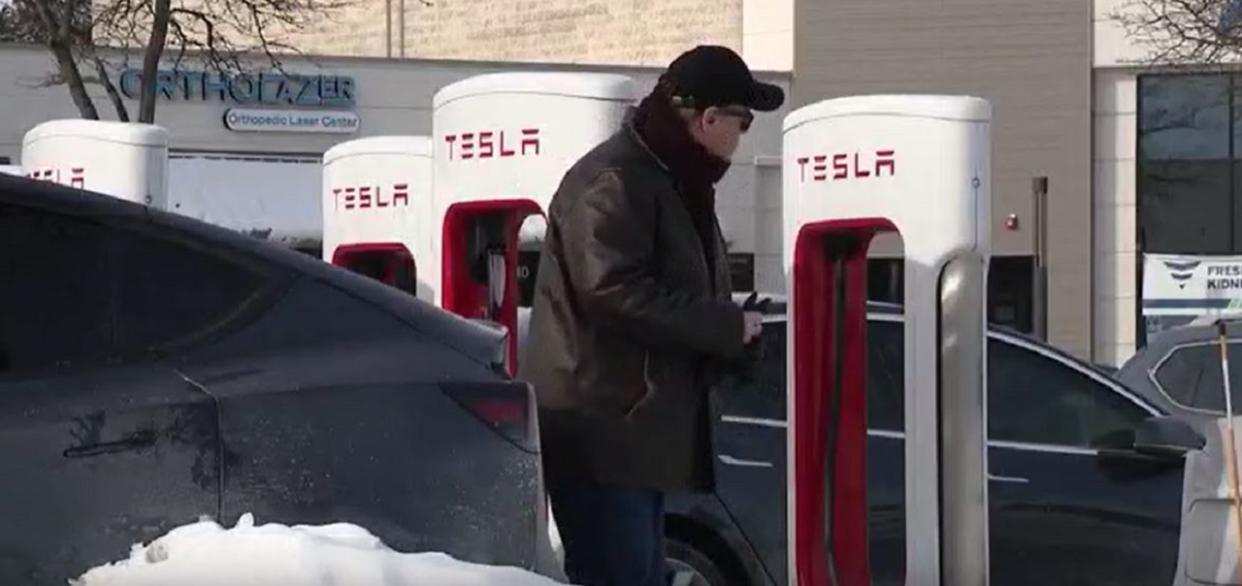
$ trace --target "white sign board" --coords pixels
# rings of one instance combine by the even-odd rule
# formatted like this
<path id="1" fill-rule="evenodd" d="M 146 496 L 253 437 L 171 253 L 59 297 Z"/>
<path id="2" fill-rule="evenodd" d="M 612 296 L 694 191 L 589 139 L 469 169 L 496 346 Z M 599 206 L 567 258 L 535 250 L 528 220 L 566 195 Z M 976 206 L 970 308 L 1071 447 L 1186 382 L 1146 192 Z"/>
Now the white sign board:
<path id="1" fill-rule="evenodd" d="M 1153 334 L 1172 327 L 1214 320 L 1225 315 L 1242 315 L 1242 256 L 1144 254 L 1142 310 L 1148 333 Z"/>
<path id="2" fill-rule="evenodd" d="M 224 118 L 225 127 L 231 130 L 241 132 L 279 132 L 351 134 L 357 132 L 360 126 L 360 118 L 355 112 L 334 110 L 288 110 L 266 109 L 245 109 L 235 108 L 227 111 Z"/>

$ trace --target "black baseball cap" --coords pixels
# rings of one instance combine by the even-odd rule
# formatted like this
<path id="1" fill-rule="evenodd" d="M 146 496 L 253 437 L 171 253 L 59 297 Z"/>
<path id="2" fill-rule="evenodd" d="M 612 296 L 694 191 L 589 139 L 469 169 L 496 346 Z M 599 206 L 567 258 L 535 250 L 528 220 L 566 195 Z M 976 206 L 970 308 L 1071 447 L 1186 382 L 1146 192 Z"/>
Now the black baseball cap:
<path id="1" fill-rule="evenodd" d="M 742 58 L 732 50 L 724 46 L 701 45 L 682 54 L 671 63 L 661 78 L 672 86 L 672 93 L 684 106 L 702 110 L 712 106 L 741 105 L 757 111 L 774 111 L 784 103 L 784 91 L 778 86 L 757 81 Z"/>

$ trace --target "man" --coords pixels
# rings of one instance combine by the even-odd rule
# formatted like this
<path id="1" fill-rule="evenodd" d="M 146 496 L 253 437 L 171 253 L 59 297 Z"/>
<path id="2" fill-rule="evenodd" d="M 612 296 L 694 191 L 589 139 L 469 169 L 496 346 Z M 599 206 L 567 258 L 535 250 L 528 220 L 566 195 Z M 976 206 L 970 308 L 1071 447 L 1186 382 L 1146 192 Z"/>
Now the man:
<path id="1" fill-rule="evenodd" d="M 533 383 L 538 397 L 545 468 L 553 513 L 564 544 L 566 573 L 572 582 L 583 586 L 653 586 L 666 583 L 663 544 L 663 491 L 711 489 L 714 477 L 707 394 L 723 369 L 744 358 L 761 333 L 762 315 L 733 304 L 725 247 L 714 208 L 716 184 L 727 171 L 734 151 L 753 118 L 752 110 L 771 111 L 781 106 L 785 95 L 779 87 L 757 82 L 741 58 L 726 47 L 700 46 L 676 58 L 619 132 L 583 157 L 567 173 L 551 203 L 536 284 L 528 354 L 523 377 Z"/>

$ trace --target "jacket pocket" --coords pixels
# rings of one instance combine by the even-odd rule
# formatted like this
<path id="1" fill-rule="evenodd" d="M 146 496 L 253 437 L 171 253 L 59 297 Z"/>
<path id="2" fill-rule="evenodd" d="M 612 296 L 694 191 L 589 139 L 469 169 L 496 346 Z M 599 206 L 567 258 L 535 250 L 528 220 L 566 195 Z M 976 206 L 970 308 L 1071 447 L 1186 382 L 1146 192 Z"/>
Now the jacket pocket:
<path id="1" fill-rule="evenodd" d="M 647 392 L 644 373 L 646 360 L 644 349 L 621 338 L 601 333 L 594 335 L 578 361 L 578 387 L 587 409 L 601 416 L 620 417 L 628 413 Z"/>

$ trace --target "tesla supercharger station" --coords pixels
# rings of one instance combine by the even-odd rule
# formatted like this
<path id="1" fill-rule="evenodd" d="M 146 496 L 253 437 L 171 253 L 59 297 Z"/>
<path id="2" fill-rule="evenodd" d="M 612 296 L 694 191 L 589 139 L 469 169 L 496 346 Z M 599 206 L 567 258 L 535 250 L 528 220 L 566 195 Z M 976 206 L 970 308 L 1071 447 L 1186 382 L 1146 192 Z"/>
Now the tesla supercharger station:
<path id="1" fill-rule="evenodd" d="M 517 372 L 518 322 L 518 250 L 521 240 L 541 240 L 540 221 L 566 171 L 579 158 L 618 130 L 635 97 L 632 79 L 613 74 L 530 72 L 491 74 L 469 78 L 443 88 L 434 97 L 433 129 L 434 151 L 432 232 L 439 235 L 432 240 L 431 261 L 438 262 L 432 279 L 437 303 L 443 308 L 469 318 L 499 323 L 509 330 L 509 369 Z"/>
<path id="2" fill-rule="evenodd" d="M 428 302 L 433 301 L 433 289 L 421 276 L 430 253 L 431 227 L 432 146 L 429 137 L 407 136 L 378 136 L 343 142 L 326 151 L 323 158 L 323 260 L 372 277 L 413 294 Z"/>
<path id="3" fill-rule="evenodd" d="M 164 209 L 167 198 L 168 132 L 161 127 L 144 124 L 71 119 L 45 122 L 32 129 L 24 136 L 21 157 L 21 166 L 28 177 L 93 191 Z"/>
<path id="4" fill-rule="evenodd" d="M 870 583 L 867 543 L 866 382 L 866 252 L 872 237 L 883 232 L 899 232 L 905 250 L 905 422 L 906 584 L 968 586 L 988 583 L 985 358 L 985 287 L 989 247 L 989 103 L 976 98 L 936 96 L 869 96 L 828 100 L 796 110 L 785 119 L 783 144 L 784 256 L 792 325 L 789 331 L 789 515 L 791 575 L 798 586 L 858 586 Z"/>

